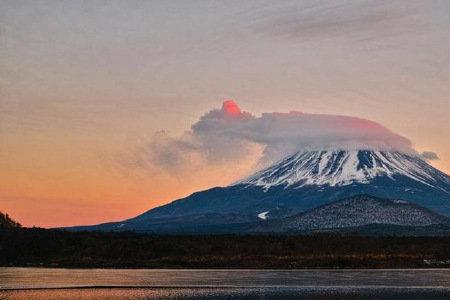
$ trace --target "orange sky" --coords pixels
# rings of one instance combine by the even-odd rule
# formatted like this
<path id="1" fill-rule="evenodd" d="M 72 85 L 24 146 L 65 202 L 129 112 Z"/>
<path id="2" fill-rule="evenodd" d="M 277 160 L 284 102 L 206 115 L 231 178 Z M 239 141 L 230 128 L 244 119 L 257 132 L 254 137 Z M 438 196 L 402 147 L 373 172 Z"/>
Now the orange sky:
<path id="1" fill-rule="evenodd" d="M 212 2 L 208 5 L 195 1 L 170 2 L 164 1 L 97 1 L 93 2 L 59 1 L 5 1 L 0 3 L 0 184 L 0 209 L 27 226 L 35 225 L 48 227 L 98 223 L 132 217 L 153 207 L 211 186 L 227 184 L 250 172 L 259 157 L 246 157 L 237 163 L 196 168 L 195 172 L 175 174 L 159 168 L 135 169 L 122 163 L 142 145 L 151 143 L 156 132 L 163 130 L 173 136 L 180 136 L 207 111 L 219 107 L 224 99 L 235 98 L 243 110 L 259 115 L 265 112 L 297 110 L 305 112 L 350 115 L 373 120 L 412 140 L 418 151 L 432 150 L 441 157 L 432 164 L 450 174 L 450 123 L 448 119 L 450 108 L 450 8 L 449 2 L 400 1 L 395 3 L 364 1 L 348 5 L 344 0 L 340 5 L 312 2 L 284 1 Z"/>

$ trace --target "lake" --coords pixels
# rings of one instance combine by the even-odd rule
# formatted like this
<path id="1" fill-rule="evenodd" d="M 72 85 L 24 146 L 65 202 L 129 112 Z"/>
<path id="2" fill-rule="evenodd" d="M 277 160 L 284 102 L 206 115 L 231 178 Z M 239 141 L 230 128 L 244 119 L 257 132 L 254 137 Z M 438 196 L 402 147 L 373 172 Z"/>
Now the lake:
<path id="1" fill-rule="evenodd" d="M 442 269 L 372 270 L 185 270 L 129 270 L 107 269 L 58 269 L 36 268 L 0 268 L 0 299 L 110 299 L 317 299 L 329 300 L 346 299 L 376 300 L 401 299 L 415 300 L 422 299 L 433 300 L 450 298 L 450 270 Z"/>

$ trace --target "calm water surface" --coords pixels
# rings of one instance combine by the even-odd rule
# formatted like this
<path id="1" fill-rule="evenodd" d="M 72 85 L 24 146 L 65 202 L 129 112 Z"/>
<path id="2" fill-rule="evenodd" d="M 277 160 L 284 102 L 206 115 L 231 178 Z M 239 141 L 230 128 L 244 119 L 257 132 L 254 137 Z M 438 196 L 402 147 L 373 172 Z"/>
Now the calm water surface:
<path id="1" fill-rule="evenodd" d="M 130 270 L 76 269 L 14 268 L 0 268 L 0 299 L 157 299 L 321 299 L 325 300 L 345 299 L 414 300 L 425 299 L 429 300 L 450 299 L 450 270 L 280 270 Z"/>

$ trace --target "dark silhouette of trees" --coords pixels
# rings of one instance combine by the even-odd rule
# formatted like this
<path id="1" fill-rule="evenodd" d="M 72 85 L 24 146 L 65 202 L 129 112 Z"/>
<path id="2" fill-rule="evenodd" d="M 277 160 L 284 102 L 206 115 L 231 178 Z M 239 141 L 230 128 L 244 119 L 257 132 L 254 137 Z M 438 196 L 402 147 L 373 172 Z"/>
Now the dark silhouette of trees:
<path id="1" fill-rule="evenodd" d="M 13 228 L 0 230 L 0 266 L 90 267 L 119 268 L 300 268 L 384 268 L 443 267 L 450 266 L 450 237 L 373 237 L 348 234 L 323 234 L 281 236 L 269 235 L 198 235 L 194 236 L 180 235 L 148 235 L 129 232 L 115 233 L 89 232 L 69 232 L 57 230 Z"/>

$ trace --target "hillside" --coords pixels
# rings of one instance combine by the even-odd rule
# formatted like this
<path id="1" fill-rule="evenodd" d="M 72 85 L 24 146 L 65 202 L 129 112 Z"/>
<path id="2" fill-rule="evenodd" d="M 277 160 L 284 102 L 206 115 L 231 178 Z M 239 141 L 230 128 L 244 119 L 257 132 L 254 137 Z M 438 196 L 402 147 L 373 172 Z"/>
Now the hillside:
<path id="1" fill-rule="evenodd" d="M 3 214 L 5 213 L 0 212 L 0 229 L 19 228 L 21 227 L 21 224 L 17 222 L 10 218 L 8 214 Z"/>
<path id="2" fill-rule="evenodd" d="M 318 230 L 338 230 L 344 228 L 356 228 L 364 226 L 378 224 L 411 227 L 419 227 L 449 224 L 449 219 L 417 205 L 407 201 L 382 199 L 365 195 L 361 195 L 341 200 L 309 210 L 305 212 L 280 220 L 262 221 L 250 231 L 259 232 L 302 232 Z"/>

